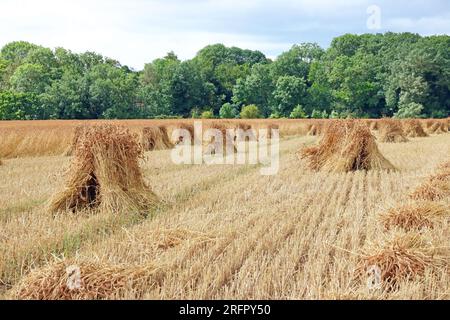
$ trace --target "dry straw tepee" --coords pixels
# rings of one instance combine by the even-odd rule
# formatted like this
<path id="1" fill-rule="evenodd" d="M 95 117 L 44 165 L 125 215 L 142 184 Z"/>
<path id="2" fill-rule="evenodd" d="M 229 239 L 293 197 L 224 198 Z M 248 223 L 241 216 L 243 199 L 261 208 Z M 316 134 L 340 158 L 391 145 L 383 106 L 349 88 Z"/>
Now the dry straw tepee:
<path id="1" fill-rule="evenodd" d="M 165 276 L 162 270 L 153 266 L 115 265 L 93 262 L 61 261 L 33 271 L 22 279 L 11 291 L 9 294 L 13 299 L 25 300 L 91 300 L 114 299 L 121 298 L 127 292 L 132 292 L 136 299 L 142 298 L 143 289 L 160 283 Z"/>
<path id="2" fill-rule="evenodd" d="M 247 131 L 252 130 L 252 125 L 248 123 L 244 122 L 239 122 L 235 124 L 234 127 L 237 131 L 239 129 L 243 131 Z"/>
<path id="3" fill-rule="evenodd" d="M 379 121 L 377 120 L 370 120 L 368 123 L 370 129 L 374 131 L 380 130 L 379 129 Z"/>
<path id="4" fill-rule="evenodd" d="M 442 134 L 448 132 L 448 125 L 446 121 L 444 120 L 428 120 L 426 123 L 427 132 L 431 134 Z"/>
<path id="5" fill-rule="evenodd" d="M 406 204 L 399 207 L 395 207 L 380 215 L 380 219 L 386 230 L 390 230 L 394 228 L 400 228 L 406 231 L 417 230 L 424 228 L 433 228 L 440 218 L 450 215 L 450 210 L 445 205 L 430 201 L 418 201 L 412 203 Z"/>
<path id="6" fill-rule="evenodd" d="M 435 174 L 431 176 L 422 184 L 416 188 L 414 192 L 410 194 L 410 198 L 417 200 L 422 200 L 435 201 L 442 200 L 446 198 L 450 198 L 450 161 L 440 166 Z"/>
<path id="7" fill-rule="evenodd" d="M 415 232 L 401 233 L 395 232 L 390 234 L 380 243 L 373 243 L 366 246 L 361 256 L 356 269 L 356 273 L 357 278 L 363 279 L 367 277 L 368 271 L 374 268 L 380 271 L 380 281 L 379 285 L 386 290 L 392 290 L 398 288 L 401 282 L 411 280 L 424 275 L 427 269 L 434 270 L 446 264 L 446 260 L 442 253 L 420 234 Z"/>
<path id="8" fill-rule="evenodd" d="M 49 205 L 50 211 L 55 212 L 68 210 L 77 211 L 86 208 L 98 208 L 116 212 L 128 212 L 132 211 L 145 212 L 154 207 L 158 201 L 157 197 L 146 183 L 139 165 L 139 161 L 143 156 L 143 151 L 138 141 L 137 136 L 124 127 L 108 124 L 88 126 L 82 130 L 75 148 L 73 160 L 67 174 L 66 186 L 52 198 Z"/>
<path id="9" fill-rule="evenodd" d="M 309 123 L 307 127 L 307 135 L 310 136 L 318 136 L 324 133 L 325 126 L 322 121 L 315 121 L 310 123 Z"/>
<path id="10" fill-rule="evenodd" d="M 83 131 L 86 127 L 86 125 L 79 125 L 74 128 L 71 134 L 72 135 L 71 142 L 69 146 L 64 153 L 65 156 L 72 156 L 74 152 L 79 139 Z"/>
<path id="11" fill-rule="evenodd" d="M 450 197 L 450 161 L 440 166 L 435 174 L 431 176 L 421 185 L 409 196 L 416 201 L 391 209 L 386 213 L 379 215 L 386 229 L 390 229 L 396 227 L 404 229 L 408 231 L 414 229 L 420 229 L 425 227 L 432 228 L 439 218 L 450 216 L 450 209 L 444 204 L 435 201 L 443 200 Z"/>
<path id="12" fill-rule="evenodd" d="M 382 155 L 377 146 L 376 141 L 369 128 L 364 122 L 355 120 L 336 120 L 331 123 L 327 129 L 319 145 L 312 147 L 308 147 L 300 150 L 299 157 L 308 161 L 309 167 L 314 170 L 321 170 L 329 172 L 346 172 L 358 170 L 393 170 L 394 166 Z"/>
<path id="13" fill-rule="evenodd" d="M 145 151 L 162 150 L 169 149 L 173 147 L 173 145 L 170 140 L 168 134 L 166 126 L 151 126 L 149 127 L 144 127 L 142 133 L 142 141 L 141 143 Z"/>
<path id="14" fill-rule="evenodd" d="M 424 130 L 419 120 L 413 119 L 409 119 L 411 120 L 405 120 L 405 122 L 403 122 L 403 128 L 406 136 L 409 137 L 413 138 L 418 137 L 427 137 L 429 136 Z"/>
<path id="15" fill-rule="evenodd" d="M 381 142 L 390 143 L 396 143 L 409 142 L 404 133 L 400 120 L 390 119 L 386 118 L 380 121 L 379 126 L 379 138 Z"/>

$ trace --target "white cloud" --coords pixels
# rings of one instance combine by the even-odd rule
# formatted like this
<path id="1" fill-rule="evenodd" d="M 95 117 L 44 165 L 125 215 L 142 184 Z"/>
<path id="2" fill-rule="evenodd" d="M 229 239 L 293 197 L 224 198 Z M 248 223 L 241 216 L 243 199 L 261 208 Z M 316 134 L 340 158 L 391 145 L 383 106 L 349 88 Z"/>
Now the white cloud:
<path id="1" fill-rule="evenodd" d="M 270 51 L 274 50 L 280 51 L 290 45 L 285 43 L 268 42 L 264 37 L 209 31 L 182 29 L 176 29 L 176 25 L 180 23 L 180 11 L 187 10 L 198 11 L 202 5 L 208 7 L 217 6 L 221 9 L 220 1 L 197 2 L 189 4 L 177 2 L 164 2 L 135 0 L 126 2 L 114 0 L 89 1 L 85 0 L 71 1 L 43 0 L 39 1 L 27 0 L 7 0 L 0 3 L 0 27 L 3 31 L 0 35 L 0 46 L 8 42 L 18 40 L 24 40 L 54 48 L 60 46 L 79 52 L 90 50 L 118 59 L 123 63 L 139 69 L 146 63 L 173 50 L 184 60 L 193 57 L 199 49 L 209 44 L 221 42 L 226 45 Z M 173 19 L 173 28 L 170 23 L 161 23 L 166 19 Z"/>
<path id="2" fill-rule="evenodd" d="M 388 29 L 397 31 L 401 31 L 418 32 L 426 35 L 437 34 L 450 34 L 450 15 L 447 15 L 442 16 L 424 17 L 416 19 L 410 18 L 394 18 L 389 20 L 386 25 Z"/>
<path id="3" fill-rule="evenodd" d="M 370 3 L 366 0 L 306 0 L 292 0 L 288 2 L 292 7 L 305 12 L 309 14 L 313 14 L 317 16 L 334 14 L 338 14 L 345 15 L 349 13 L 345 11 L 351 11 L 362 8 L 365 10 Z"/>
<path id="4" fill-rule="evenodd" d="M 286 50 L 294 43 L 302 42 L 306 39 L 328 44 L 332 37 L 341 32 L 367 32 L 365 21 L 367 7 L 373 1 L 365 0 L 282 0 L 277 1 L 261 0 L 159 0 L 0 0 L 0 47 L 10 41 L 25 40 L 53 48 L 60 46 L 79 52 L 90 50 L 109 56 L 138 69 L 142 68 L 144 64 L 173 50 L 183 59 L 191 58 L 205 45 L 219 42 L 240 47 L 260 50 L 271 56 Z M 449 33 L 449 16 L 439 11 L 439 16 L 428 18 L 408 15 L 403 6 L 394 7 L 383 0 L 378 0 L 382 9 L 383 19 L 386 18 L 386 26 L 394 31 L 407 29 L 411 31 L 429 34 L 435 31 L 441 33 Z M 441 0 L 431 0 L 425 4 L 428 9 L 432 2 Z M 419 6 L 415 0 L 415 9 Z M 394 9 L 399 9 L 401 15 Z"/>

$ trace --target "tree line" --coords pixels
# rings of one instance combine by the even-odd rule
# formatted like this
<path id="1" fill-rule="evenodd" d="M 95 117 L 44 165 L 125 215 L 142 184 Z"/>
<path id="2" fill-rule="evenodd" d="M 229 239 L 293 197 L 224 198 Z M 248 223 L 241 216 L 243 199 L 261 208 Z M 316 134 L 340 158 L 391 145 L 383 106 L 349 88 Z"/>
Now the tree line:
<path id="1" fill-rule="evenodd" d="M 93 52 L 77 54 L 63 48 L 50 49 L 26 42 L 11 42 L 0 50 L 0 120 L 45 119 L 100 119 L 201 117 L 206 118 L 378 118 L 388 116 L 403 118 L 431 117 L 436 118 L 448 117 L 450 113 L 450 35 L 424 37 L 413 33 L 357 34 L 348 34 L 335 38 L 327 50 L 312 42 L 295 45 L 272 61 L 261 52 L 214 44 L 201 49 L 193 59 L 182 61 L 172 52 L 145 65 L 143 70 L 135 71 L 117 61 Z"/>

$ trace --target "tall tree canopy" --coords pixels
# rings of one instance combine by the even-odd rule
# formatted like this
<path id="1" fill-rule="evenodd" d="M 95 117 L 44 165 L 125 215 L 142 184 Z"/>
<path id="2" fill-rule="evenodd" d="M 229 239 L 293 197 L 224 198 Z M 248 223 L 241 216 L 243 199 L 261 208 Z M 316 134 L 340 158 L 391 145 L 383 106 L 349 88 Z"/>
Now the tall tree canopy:
<path id="1" fill-rule="evenodd" d="M 210 115 L 223 118 L 238 117 L 244 107 L 254 106 L 262 117 L 376 117 L 390 116 L 401 117 L 448 117 L 450 113 L 450 35 L 424 37 L 410 33 L 388 33 L 382 34 L 345 35 L 335 38 L 327 50 L 313 43 L 303 43 L 295 45 L 272 61 L 261 52 L 216 44 L 202 48 L 193 59 L 182 61 L 172 52 L 145 65 L 143 71 L 135 71 L 117 61 L 93 52 L 75 53 L 63 48 L 50 49 L 23 41 L 9 43 L 0 50 L 0 119 L 44 119 L 155 118 L 200 116 L 205 110 Z"/>

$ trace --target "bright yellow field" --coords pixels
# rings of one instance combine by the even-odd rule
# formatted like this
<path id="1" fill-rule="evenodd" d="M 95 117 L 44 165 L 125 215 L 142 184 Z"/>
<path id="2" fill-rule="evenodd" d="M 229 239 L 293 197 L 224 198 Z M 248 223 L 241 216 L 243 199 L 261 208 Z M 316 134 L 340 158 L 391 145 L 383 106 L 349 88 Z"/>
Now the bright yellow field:
<path id="1" fill-rule="evenodd" d="M 335 174 L 309 171 L 296 155 L 299 148 L 317 142 L 318 138 L 301 135 L 302 129 L 294 130 L 299 123 L 291 122 L 286 125 L 281 145 L 280 173 L 274 176 L 261 176 L 258 166 L 232 166 L 176 165 L 172 163 L 169 151 L 148 152 L 142 166 L 146 179 L 164 203 L 148 218 L 107 213 L 78 215 L 69 213 L 53 216 L 43 208 L 49 197 L 63 186 L 64 180 L 62 174 L 69 164 L 71 157 L 53 156 L 26 157 L 26 151 L 17 158 L 3 154 L 3 163 L 0 167 L 0 298 L 9 298 L 9 290 L 31 271 L 63 259 L 79 262 L 88 261 L 129 266 L 152 265 L 159 270 L 151 284 L 123 292 L 114 298 L 180 299 L 450 299 L 450 276 L 448 268 L 402 283 L 399 289 L 388 292 L 368 290 L 365 282 L 354 282 L 354 271 L 363 249 L 369 243 L 381 240 L 388 235 L 378 220 L 379 214 L 394 206 L 407 201 L 407 195 L 442 163 L 450 160 L 450 134 L 433 135 L 427 138 L 415 138 L 406 143 L 379 144 L 380 151 L 400 170 L 393 172 L 370 171 Z M 439 240 L 443 248 L 449 248 L 450 224 L 447 218 L 439 228 L 423 231 L 428 237 Z M 2 130 L 22 130 L 16 125 L 2 123 Z M 67 135 L 54 138 L 70 141 Z M 61 130 L 59 125 L 53 130 Z"/>

